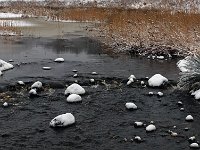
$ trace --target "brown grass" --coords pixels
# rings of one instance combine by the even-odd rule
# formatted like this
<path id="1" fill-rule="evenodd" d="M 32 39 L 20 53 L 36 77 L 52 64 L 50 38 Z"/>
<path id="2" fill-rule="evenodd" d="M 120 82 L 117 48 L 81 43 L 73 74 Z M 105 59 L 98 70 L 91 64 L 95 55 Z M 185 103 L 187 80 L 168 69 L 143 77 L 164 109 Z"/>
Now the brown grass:
<path id="1" fill-rule="evenodd" d="M 134 46 L 141 47 L 152 50 L 153 49 L 158 50 L 163 47 L 171 50 L 178 49 L 181 53 L 186 54 L 195 52 L 200 50 L 200 14 L 194 13 L 187 14 L 182 12 L 171 13 L 171 11 L 164 11 L 152 9 L 150 10 L 138 10 L 118 8 L 77 7 L 72 7 L 68 8 L 62 7 L 52 7 L 48 6 L 44 7 L 39 6 L 33 3 L 26 3 L 24 4 L 16 4 L 10 7 L 1 9 L 4 11 L 21 12 L 38 16 L 46 16 L 53 20 L 62 20 L 93 21 L 100 21 L 101 25 L 98 28 L 98 35 L 104 38 L 100 39 L 107 44 L 116 47 L 116 44 L 122 47 L 126 47 L 130 48 Z"/>

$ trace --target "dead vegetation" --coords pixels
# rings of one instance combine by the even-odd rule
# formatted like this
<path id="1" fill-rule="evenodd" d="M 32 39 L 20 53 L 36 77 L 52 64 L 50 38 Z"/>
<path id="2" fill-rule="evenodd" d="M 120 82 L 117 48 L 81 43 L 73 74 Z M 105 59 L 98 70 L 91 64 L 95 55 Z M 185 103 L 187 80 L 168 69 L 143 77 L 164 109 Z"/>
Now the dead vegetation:
<path id="1" fill-rule="evenodd" d="M 165 11 L 157 9 L 125 9 L 120 7 L 116 8 L 90 7 L 57 7 L 62 6 L 61 4 L 57 5 L 56 4 L 52 5 L 41 6 L 36 3 L 15 3 L 15 5 L 11 5 L 8 7 L 2 9 L 2 11 L 7 11 L 18 12 L 32 15 L 37 16 L 47 16 L 47 19 L 56 21 L 63 20 L 90 21 L 97 21 L 101 23 L 95 28 L 97 29 L 90 29 L 93 35 L 97 36 L 100 40 L 113 49 L 118 52 L 122 52 L 128 50 L 136 51 L 140 53 L 146 54 L 150 52 L 157 53 L 164 53 L 168 55 L 169 53 L 173 53 L 178 51 L 181 55 L 185 55 L 191 53 L 195 53 L 196 51 L 200 51 L 200 14 L 189 12 L 191 13 L 179 12 L 181 11 L 174 12 L 165 10 Z"/>

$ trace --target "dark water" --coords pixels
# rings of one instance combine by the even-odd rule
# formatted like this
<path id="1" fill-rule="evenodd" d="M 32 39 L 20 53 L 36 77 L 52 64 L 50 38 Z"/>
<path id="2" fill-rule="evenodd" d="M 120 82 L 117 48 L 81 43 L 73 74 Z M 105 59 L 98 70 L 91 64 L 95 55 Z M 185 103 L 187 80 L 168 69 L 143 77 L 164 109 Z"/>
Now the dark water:
<path id="1" fill-rule="evenodd" d="M 170 79 L 173 83 L 177 81 L 179 75 L 176 66 L 176 60 L 149 60 L 145 58 L 132 58 L 129 56 L 111 57 L 103 53 L 103 51 L 99 43 L 86 37 L 79 37 L 71 39 L 62 39 L 58 40 L 47 38 L 23 38 L 16 41 L 1 41 L 0 48 L 0 58 L 6 61 L 13 59 L 15 68 L 4 73 L 0 80 L 3 92 L 0 93 L 0 98 L 2 102 L 6 101 L 10 103 L 10 107 L 6 108 L 0 107 L 0 149 L 86 149 L 113 150 L 152 149 L 156 150 L 167 149 L 173 150 L 184 149 L 189 149 L 188 137 L 195 135 L 199 140 L 199 124 L 200 117 L 199 113 L 200 105 L 192 98 L 182 91 L 178 91 L 173 88 L 174 84 L 160 89 L 142 88 L 139 83 L 147 76 L 151 76 L 156 73 L 160 73 Z M 83 102 L 76 104 L 68 104 L 64 95 L 65 85 L 73 82 L 74 80 L 78 80 L 81 85 L 86 89 L 87 94 L 83 96 Z M 76 124 L 67 128 L 61 129 L 53 129 L 49 127 L 50 120 L 56 116 L 68 112 L 73 113 L 76 119 Z M 39 93 L 39 97 L 29 99 L 28 92 L 33 81 L 41 80 L 44 84 L 44 89 Z M 148 125 L 150 121 L 154 121 L 157 129 L 154 133 L 146 133 L 145 127 L 139 128 L 135 128 L 132 124 L 136 121 L 142 121 Z M 135 111 L 127 111 L 125 108 L 125 103 L 130 101 L 135 103 L 139 109 Z M 139 80 L 129 87 L 125 85 L 130 74 L 134 74 Z M 146 94 L 150 91 L 156 92 L 161 91 L 164 93 L 164 97 L 160 98 L 155 95 L 150 97 Z M 185 118 L 188 114 L 192 114 L 195 121 L 191 123 L 185 122 Z M 136 135 L 141 136 L 144 142 L 138 143 L 132 140 Z M 94 78 L 99 86 L 96 88 L 88 82 L 90 78 Z M 53 60 L 58 57 L 64 57 L 65 63 L 55 63 Z M 181 100 L 186 111 L 180 112 L 180 107 L 176 103 Z M 178 133 L 178 137 L 173 137 L 166 131 L 171 130 Z M 26 86 L 15 85 L 18 80 L 22 80 L 26 82 Z M 78 70 L 79 77 L 74 79 L 72 69 Z M 50 66 L 53 70 L 42 70 L 42 66 Z M 90 75 L 94 71 L 98 72 L 98 75 Z M 185 126 L 189 128 L 189 131 L 184 131 Z M 108 86 L 102 84 L 104 79 Z"/>

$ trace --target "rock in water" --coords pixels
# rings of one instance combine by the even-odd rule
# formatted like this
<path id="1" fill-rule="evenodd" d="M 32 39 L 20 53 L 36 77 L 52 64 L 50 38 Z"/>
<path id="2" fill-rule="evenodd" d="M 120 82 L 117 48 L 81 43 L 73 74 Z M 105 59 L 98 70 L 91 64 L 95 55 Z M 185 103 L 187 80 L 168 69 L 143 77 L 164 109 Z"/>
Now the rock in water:
<path id="1" fill-rule="evenodd" d="M 93 72 L 90 74 L 94 75 L 98 75 L 98 73 L 97 72 Z"/>
<path id="2" fill-rule="evenodd" d="M 3 74 L 1 70 L 0 72 L 0 76 L 4 75 Z"/>
<path id="3" fill-rule="evenodd" d="M 37 93 L 36 89 L 32 89 L 29 91 L 29 95 L 32 96 L 36 96 L 37 94 Z"/>
<path id="4" fill-rule="evenodd" d="M 53 61 L 58 62 L 60 62 L 58 63 L 64 62 L 64 58 L 57 58 Z"/>
<path id="5" fill-rule="evenodd" d="M 21 81 L 16 82 L 20 85 L 24 85 L 26 84 L 22 81 Z"/>
<path id="6" fill-rule="evenodd" d="M 162 92 L 158 92 L 157 95 L 161 97 L 164 95 Z"/>
<path id="7" fill-rule="evenodd" d="M 149 125 L 146 127 L 146 131 L 149 132 L 155 131 L 156 129 L 155 125 L 151 125 L 153 124 Z"/>
<path id="8" fill-rule="evenodd" d="M 65 127 L 71 125 L 75 123 L 75 117 L 70 113 L 65 113 L 67 114 L 63 114 L 58 116 L 51 120 L 50 125 L 52 127 Z"/>
<path id="9" fill-rule="evenodd" d="M 128 79 L 131 80 L 129 79 L 133 79 L 133 80 L 137 78 L 133 75 L 130 75 Z"/>
<path id="10" fill-rule="evenodd" d="M 93 83 L 96 81 L 94 79 L 90 79 L 90 82 Z"/>
<path id="11" fill-rule="evenodd" d="M 193 143 L 189 145 L 191 146 L 189 147 L 194 148 L 199 148 L 199 144 L 197 143 Z"/>
<path id="12" fill-rule="evenodd" d="M 82 101 L 82 99 L 80 95 L 74 94 L 72 94 L 67 97 L 67 102 L 78 102 Z"/>
<path id="13" fill-rule="evenodd" d="M 8 103 L 6 102 L 4 102 L 3 105 L 3 107 L 8 107 Z"/>
<path id="14" fill-rule="evenodd" d="M 65 95 L 72 94 L 79 94 L 77 95 L 85 94 L 85 89 L 80 86 L 79 84 L 75 83 L 74 83 L 68 87 L 67 88 L 65 91 Z"/>
<path id="15" fill-rule="evenodd" d="M 4 61 L 0 59 L 0 71 L 5 71 L 13 68 L 15 67 L 11 64 Z"/>
<path id="16" fill-rule="evenodd" d="M 35 88 L 39 89 L 42 88 L 42 83 L 39 81 L 35 82 L 31 87 L 32 89 Z"/>
<path id="17" fill-rule="evenodd" d="M 137 120 L 134 124 L 134 127 L 137 128 L 142 127 L 143 126 L 143 122 L 137 122 Z"/>
<path id="18" fill-rule="evenodd" d="M 148 81 L 149 86 L 156 87 L 158 87 L 162 85 L 167 82 L 168 82 L 168 79 L 163 76 L 160 74 L 155 74 L 155 75 L 151 77 Z"/>
<path id="19" fill-rule="evenodd" d="M 190 122 L 194 120 L 194 118 L 190 115 L 189 115 L 184 119 L 189 122 Z"/>
<path id="20" fill-rule="evenodd" d="M 43 70 L 51 70 L 51 67 L 42 67 Z"/>
<path id="21" fill-rule="evenodd" d="M 125 104 L 126 108 L 130 110 L 133 109 L 131 110 L 137 109 L 137 107 L 134 103 L 130 102 L 129 102 Z"/>
<path id="22" fill-rule="evenodd" d="M 142 141 L 141 137 L 137 136 L 135 136 L 134 140 L 139 143 L 142 142 Z"/>

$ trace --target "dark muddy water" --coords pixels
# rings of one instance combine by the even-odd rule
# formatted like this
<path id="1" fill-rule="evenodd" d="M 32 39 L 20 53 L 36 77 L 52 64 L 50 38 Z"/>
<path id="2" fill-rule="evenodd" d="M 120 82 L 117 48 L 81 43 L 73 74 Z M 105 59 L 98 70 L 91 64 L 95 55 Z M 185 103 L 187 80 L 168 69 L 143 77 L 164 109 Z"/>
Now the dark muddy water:
<path id="1" fill-rule="evenodd" d="M 1 40 L 0 49 L 0 53 L 1 59 L 7 61 L 13 58 L 15 67 L 13 70 L 6 71 L 0 79 L 1 87 L 1 92 L 0 97 L 2 102 L 7 101 L 11 105 L 7 108 L 0 107 L 0 149 L 93 149 L 106 150 L 153 149 L 157 150 L 166 149 L 174 150 L 183 149 L 189 149 L 188 137 L 195 135 L 199 140 L 199 124 L 200 116 L 198 110 L 200 110 L 200 105 L 184 92 L 175 90 L 174 85 L 178 78 L 178 71 L 176 67 L 176 60 L 151 60 L 144 58 L 138 58 L 127 56 L 120 56 L 112 57 L 104 54 L 102 49 L 99 43 L 91 39 L 84 36 L 80 36 L 76 34 L 73 38 L 67 38 L 68 36 L 62 39 L 40 38 L 22 38 L 12 41 L 7 41 Z M 87 94 L 83 96 L 83 102 L 76 104 L 68 104 L 64 95 L 65 85 L 73 82 L 76 80 L 86 89 Z M 173 84 L 160 89 L 144 88 L 140 86 L 139 82 L 145 78 L 153 75 L 159 73 L 167 77 Z M 51 119 L 60 114 L 68 112 L 73 113 L 76 119 L 76 124 L 72 126 L 62 129 L 53 129 L 48 126 Z M 28 93 L 31 83 L 38 80 L 44 82 L 44 89 L 39 93 L 39 97 L 33 98 L 29 98 Z M 135 128 L 132 124 L 136 121 L 142 121 L 148 125 L 152 120 L 158 129 L 152 133 L 146 133 L 145 127 L 139 128 Z M 130 101 L 135 103 L 139 109 L 135 111 L 127 111 L 125 108 L 125 103 Z M 127 79 L 130 74 L 134 74 L 139 80 L 131 86 L 126 86 Z M 149 97 L 147 94 L 150 90 L 155 92 L 162 91 L 165 95 L 160 98 L 156 96 Z M 194 118 L 194 122 L 189 123 L 185 122 L 185 118 L 188 114 L 192 114 Z M 143 143 L 137 143 L 131 140 L 137 135 L 143 139 Z M 54 59 L 58 57 L 64 57 L 65 63 L 55 63 Z M 179 100 L 183 101 L 184 112 L 179 111 L 180 107 L 176 104 Z M 20 86 L 15 83 L 20 79 L 26 82 L 26 86 Z M 172 137 L 167 131 L 170 130 L 178 133 L 178 137 Z M 78 70 L 78 78 L 73 78 L 73 69 Z M 89 78 L 94 78 L 96 81 L 94 85 L 89 83 Z M 42 70 L 45 65 L 53 68 L 50 70 Z M 99 75 L 91 75 L 92 71 L 96 71 Z M 189 132 L 184 130 L 185 126 L 189 128 Z M 107 86 L 101 82 L 105 81 Z"/>

